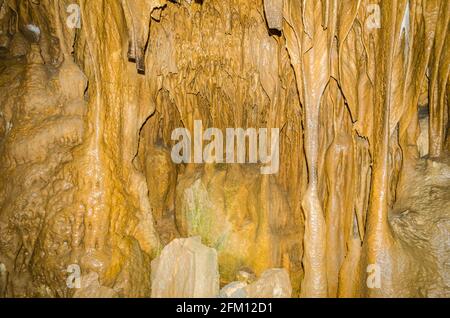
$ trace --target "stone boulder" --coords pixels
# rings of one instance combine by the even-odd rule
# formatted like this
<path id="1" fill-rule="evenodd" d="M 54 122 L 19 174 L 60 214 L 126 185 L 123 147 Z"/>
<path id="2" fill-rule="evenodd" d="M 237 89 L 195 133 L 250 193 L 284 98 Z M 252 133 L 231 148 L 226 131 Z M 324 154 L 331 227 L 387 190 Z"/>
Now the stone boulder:
<path id="1" fill-rule="evenodd" d="M 248 286 L 247 283 L 238 281 L 237 282 L 233 282 L 227 285 L 221 289 L 219 296 L 219 298 L 247 298 L 246 287 Z"/>
<path id="2" fill-rule="evenodd" d="M 219 293 L 219 277 L 217 255 L 216 251 L 203 245 L 200 237 L 194 237 L 185 239 L 176 239 L 166 246 L 162 251 L 160 256 L 152 261 L 152 298 L 209 298 L 216 297 Z"/>
<path id="3" fill-rule="evenodd" d="M 292 294 L 292 289 L 290 280 L 288 272 L 284 269 L 269 269 L 263 273 L 259 279 L 255 282 L 246 287 L 247 297 L 250 298 L 290 298 Z"/>

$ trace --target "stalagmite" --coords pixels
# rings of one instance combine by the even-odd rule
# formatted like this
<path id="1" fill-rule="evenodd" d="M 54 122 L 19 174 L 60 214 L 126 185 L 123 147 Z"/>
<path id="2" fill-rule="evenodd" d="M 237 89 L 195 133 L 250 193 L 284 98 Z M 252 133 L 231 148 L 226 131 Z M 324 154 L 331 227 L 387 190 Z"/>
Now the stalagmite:
<path id="1" fill-rule="evenodd" d="M 446 0 L 204 0 L 0 0 L 0 297 L 449 297 L 450 143 L 450 2 Z"/>

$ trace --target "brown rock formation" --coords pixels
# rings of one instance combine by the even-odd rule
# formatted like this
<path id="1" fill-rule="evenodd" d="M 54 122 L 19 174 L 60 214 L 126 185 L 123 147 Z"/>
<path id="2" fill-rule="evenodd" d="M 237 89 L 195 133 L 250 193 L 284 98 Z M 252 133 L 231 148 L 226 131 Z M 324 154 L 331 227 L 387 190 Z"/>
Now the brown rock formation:
<path id="1" fill-rule="evenodd" d="M 217 249 L 221 287 L 238 279 L 240 270 L 259 276 L 270 268 L 283 268 L 289 273 L 294 297 L 449 297 L 450 166 L 449 101 L 450 54 L 449 43 L 450 2 L 446 0 L 334 0 L 312 1 L 290 0 L 173 0 L 0 0 L 0 297 L 150 297 L 152 293 L 152 262 L 173 239 L 200 235 L 205 245 Z M 224 133 L 227 128 L 280 128 L 279 171 L 269 176 L 259 173 L 263 162 L 231 164 L 224 161 L 205 164 L 192 161 L 177 164 L 171 156 L 174 128 L 193 130 L 197 120 Z M 79 291 L 66 284 L 69 274 L 86 278 Z"/>

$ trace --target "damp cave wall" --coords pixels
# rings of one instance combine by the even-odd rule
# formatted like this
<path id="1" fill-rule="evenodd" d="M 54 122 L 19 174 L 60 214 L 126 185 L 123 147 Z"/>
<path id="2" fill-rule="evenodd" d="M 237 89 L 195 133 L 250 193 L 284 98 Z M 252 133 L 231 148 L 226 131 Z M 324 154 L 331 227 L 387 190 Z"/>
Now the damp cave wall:
<path id="1" fill-rule="evenodd" d="M 262 188 L 245 198 L 254 202 L 276 201 L 279 205 L 261 207 L 270 217 L 261 238 L 280 249 L 269 261 L 244 255 L 239 261 L 244 265 L 261 263 L 289 269 L 296 296 L 309 297 L 361 296 L 425 296 L 429 283 L 421 276 L 420 261 L 397 239 L 387 217 L 396 199 L 397 192 L 419 158 L 417 140 L 420 133 L 418 105 L 429 105 L 429 157 L 437 158 L 447 151 L 449 53 L 448 26 L 450 10 L 448 1 L 303 1 L 285 0 L 218 1 L 108 0 L 77 1 L 81 15 L 81 28 L 68 28 L 66 7 L 75 1 L 4 1 L 2 5 L 2 29 L 11 42 L 16 34 L 23 34 L 25 50 L 33 48 L 42 56 L 37 79 L 35 61 L 27 57 L 6 81 L 16 81 L 15 90 L 3 90 L 2 102 L 0 202 L 0 258 L 8 273 L 6 296 L 71 296 L 72 292 L 65 287 L 67 265 L 80 263 L 83 273 L 98 272 L 101 284 L 115 290 L 122 296 L 150 296 L 150 262 L 166 243 L 160 210 L 176 214 L 177 179 L 197 171 L 214 177 L 215 167 L 172 167 L 171 181 L 155 185 L 145 165 L 154 152 L 172 147 L 171 130 L 181 126 L 192 130 L 194 121 L 201 119 L 206 127 L 280 127 L 280 173 L 256 179 Z M 367 265 L 380 263 L 386 288 L 371 291 L 365 284 Z M 380 5 L 380 28 L 369 28 L 373 3 Z M 51 82 L 52 99 L 37 95 L 43 80 Z M 250 211 L 237 208 L 238 219 L 231 225 L 238 230 Z M 235 268 L 224 259 L 220 268 L 228 279 Z M 38 38 L 26 27 L 31 24 L 38 26 L 41 32 Z M 262 244 L 252 236 L 245 237 L 251 248 Z M 164 186 L 168 194 L 166 203 L 156 194 Z M 42 110 L 26 105 L 44 98 Z M 173 236 L 191 233 L 175 227 Z"/>

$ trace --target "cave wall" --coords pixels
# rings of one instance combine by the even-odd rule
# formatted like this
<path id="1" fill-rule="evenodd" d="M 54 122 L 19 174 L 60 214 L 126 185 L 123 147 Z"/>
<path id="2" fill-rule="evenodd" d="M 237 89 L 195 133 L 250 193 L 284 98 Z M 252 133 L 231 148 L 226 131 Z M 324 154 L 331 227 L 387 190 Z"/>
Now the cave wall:
<path id="1" fill-rule="evenodd" d="M 175 216 L 183 202 L 176 193 L 190 186 L 198 173 L 219 188 L 211 197 L 232 199 L 231 194 L 218 194 L 222 184 L 252 180 L 260 186 L 243 199 L 259 208 L 252 221 L 265 223 L 264 216 L 271 216 L 257 240 L 253 231 L 240 233 L 251 249 L 269 242 L 279 250 L 270 265 L 288 268 L 296 296 L 327 297 L 427 296 L 431 285 L 420 257 L 397 237 L 389 222 L 389 213 L 419 158 L 417 142 L 420 133 L 418 104 L 429 105 L 429 156 L 437 159 L 448 150 L 448 115 L 449 41 L 447 36 L 450 16 L 449 1 L 426 0 L 358 1 L 233 0 L 227 1 L 100 0 L 54 1 L 0 0 L 2 46 L 9 49 L 1 63 L 0 146 L 0 259 L 7 271 L 6 296 L 71 296 L 74 291 L 66 289 L 67 265 L 80 264 L 83 274 L 98 273 L 100 282 L 122 296 L 150 296 L 150 262 L 173 237 L 204 233 L 184 230 Z M 177 126 L 193 130 L 194 120 L 202 120 L 205 127 L 281 128 L 279 174 L 256 178 L 252 172 L 225 170 L 226 180 L 217 179 L 220 167 L 198 165 L 174 166 L 165 157 L 172 146 L 171 133 Z M 367 266 L 380 264 L 384 289 L 371 289 L 366 286 Z M 70 28 L 66 22 L 68 4 L 80 5 L 81 28 Z M 232 222 L 232 233 L 236 233 L 252 210 L 234 207 L 237 220 Z M 260 262 L 253 255 L 239 256 L 240 265 L 254 268 L 269 258 L 262 252 Z M 227 264 L 226 255 L 219 265 L 228 283 L 237 265 Z M 373 27 L 374 3 L 380 10 L 380 27 Z M 218 207 L 220 217 L 229 218 L 232 211 Z M 30 31 L 29 25 L 39 26 L 40 34 Z M 241 246 L 230 244 L 223 255 Z M 156 161 L 164 171 L 152 170 Z"/>

